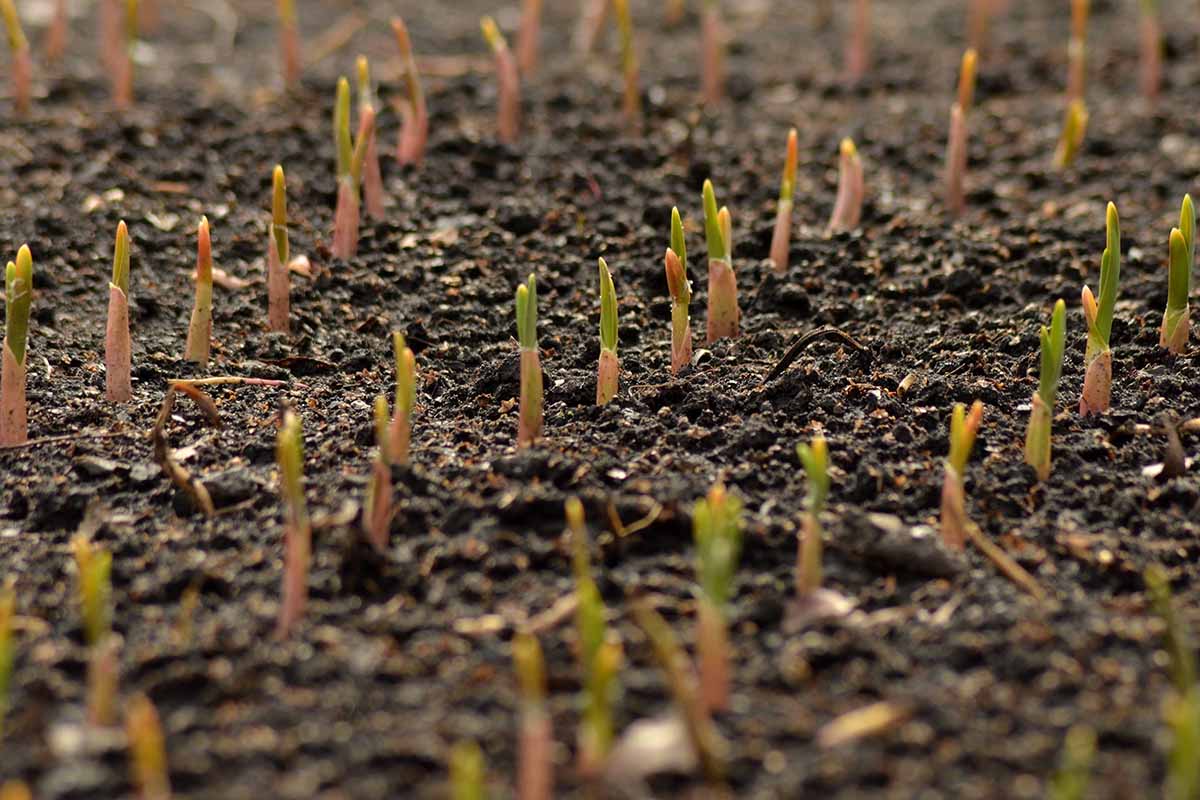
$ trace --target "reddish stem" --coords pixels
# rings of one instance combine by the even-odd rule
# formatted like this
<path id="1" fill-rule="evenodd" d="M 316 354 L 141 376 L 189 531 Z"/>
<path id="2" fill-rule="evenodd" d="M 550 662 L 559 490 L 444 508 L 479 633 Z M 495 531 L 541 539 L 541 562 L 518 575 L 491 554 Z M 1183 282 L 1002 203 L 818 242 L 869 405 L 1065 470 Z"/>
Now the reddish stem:
<path id="1" fill-rule="evenodd" d="M 719 10 L 716 3 L 706 3 L 702 12 L 702 44 L 702 93 L 704 105 L 711 107 L 718 105 L 722 101 L 724 92 L 723 37 L 724 33 Z"/>
<path id="2" fill-rule="evenodd" d="M 287 264 L 281 263 L 275 237 L 273 233 L 268 236 L 268 255 L 267 259 L 268 269 L 267 281 L 268 285 L 268 329 L 273 332 L 288 333 L 290 328 L 290 276 Z"/>
<path id="3" fill-rule="evenodd" d="M 601 348 L 598 367 L 596 405 L 604 405 L 611 401 L 617 394 L 619 378 L 619 361 L 615 352 Z"/>
<path id="4" fill-rule="evenodd" d="M 128 299 L 125 294 L 119 287 L 110 284 L 110 293 L 106 331 L 105 363 L 106 367 L 106 398 L 112 403 L 127 403 L 132 399 L 131 376 L 131 345 L 129 325 L 129 310 Z"/>
<path id="5" fill-rule="evenodd" d="M 363 200 L 365 204 L 367 213 L 373 220 L 384 220 L 386 213 L 384 203 L 384 188 L 377 149 L 375 128 L 372 128 L 369 137 L 363 171 L 362 181 L 363 185 Z"/>
<path id="6" fill-rule="evenodd" d="M 53 16 L 45 38 L 45 50 L 49 61 L 53 63 L 59 62 L 65 54 L 69 32 L 69 22 L 67 4 L 66 0 L 56 0 Z"/>
<path id="7" fill-rule="evenodd" d="M 352 180 L 347 177 L 339 181 L 332 252 L 334 258 L 344 260 L 353 259 L 357 254 L 360 220 L 360 201 Z"/>
<path id="8" fill-rule="evenodd" d="M 0 446 L 23 445 L 27 440 L 26 397 L 26 373 L 25 364 L 17 362 L 6 340 L 2 346 L 2 369 L 0 369 Z"/>
<path id="9" fill-rule="evenodd" d="M 968 133 L 964 111 L 959 104 L 955 102 L 951 112 L 950 127 L 946 155 L 945 204 L 949 213 L 954 216 L 961 215 L 965 208 L 965 175 L 967 163 L 967 141 Z"/>
<path id="10" fill-rule="evenodd" d="M 499 140 L 506 144 L 515 144 L 519 135 L 521 112 L 521 97 L 520 78 L 516 62 L 510 50 L 503 47 L 495 52 L 498 88 L 497 131 Z"/>
<path id="11" fill-rule="evenodd" d="M 728 633 L 726 623 L 721 611 L 706 599 L 699 599 L 697 607 L 697 644 L 701 701 L 709 711 L 722 711 L 728 708 L 731 682 Z"/>
<path id="12" fill-rule="evenodd" d="M 738 304 L 738 296 L 735 276 L 732 267 L 724 260 L 714 259 L 709 262 L 707 341 L 711 343 L 721 338 L 737 337 L 739 333 L 740 310 Z"/>

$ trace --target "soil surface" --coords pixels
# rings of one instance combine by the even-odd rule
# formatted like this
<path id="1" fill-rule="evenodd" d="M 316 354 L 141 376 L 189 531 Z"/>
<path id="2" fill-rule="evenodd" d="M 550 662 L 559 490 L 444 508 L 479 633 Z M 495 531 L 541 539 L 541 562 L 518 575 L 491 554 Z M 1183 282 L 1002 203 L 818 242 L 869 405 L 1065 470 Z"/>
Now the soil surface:
<path id="1" fill-rule="evenodd" d="M 1184 618 L 1198 624 L 1198 477 L 1148 478 L 1142 470 L 1164 458 L 1161 415 L 1200 416 L 1195 351 L 1175 359 L 1158 347 L 1169 231 L 1200 167 L 1195 17 L 1167 3 L 1164 98 L 1152 108 L 1137 93 L 1136 3 L 1092 2 L 1088 139 L 1074 169 L 1052 170 L 1066 70 L 1067 4 L 1016 0 L 992 28 L 973 114 L 967 215 L 952 222 L 940 208 L 943 148 L 965 25 L 958 0 L 875 2 L 873 70 L 851 91 L 838 80 L 847 9 L 822 28 L 807 4 L 742 2 L 730 17 L 729 104 L 715 114 L 698 111 L 696 3 L 678 29 L 664 29 L 659 3 L 638 4 L 646 135 L 624 135 L 614 36 L 586 63 L 572 55 L 576 3 L 547 3 L 542 70 L 525 81 L 525 131 L 514 148 L 494 141 L 495 88 L 477 19 L 491 12 L 515 42 L 515 2 L 299 3 L 311 63 L 299 93 L 279 91 L 272 2 L 175 4 L 137 48 L 137 109 L 116 115 L 97 67 L 90 15 L 73 19 L 71 54 L 56 68 L 39 58 L 32 118 L 0 121 L 0 255 L 29 243 L 37 266 L 27 394 L 32 445 L 0 452 L 0 574 L 16 577 L 18 610 L 13 701 L 0 744 L 0 779 L 23 778 L 41 799 L 130 796 L 124 737 L 82 727 L 86 665 L 69 540 L 81 531 L 111 550 L 122 694 L 148 693 L 164 720 L 173 788 L 180 797 L 381 798 L 443 796 L 449 747 L 467 737 L 481 743 L 496 797 L 512 791 L 518 705 L 509 644 L 514 630 L 540 617 L 556 739 L 556 797 L 584 796 L 573 767 L 580 681 L 571 618 L 546 620 L 573 592 L 562 502 L 577 494 L 586 506 L 601 589 L 626 650 L 616 714 L 619 729 L 670 707 L 662 675 L 628 613 L 630 596 L 647 595 L 690 646 L 695 628 L 691 505 L 720 477 L 745 501 L 745 545 L 731 609 L 735 699 L 716 721 L 730 745 L 729 788 L 735 797 L 1041 798 L 1069 727 L 1083 721 L 1098 733 L 1092 797 L 1154 797 L 1165 778 L 1167 677 L 1161 627 L 1148 609 L 1140 573 L 1153 562 L 1168 568 Z M 347 264 L 328 257 L 335 191 L 330 123 L 334 83 L 360 51 L 372 55 L 385 107 L 400 91 L 388 14 L 405 15 L 424 70 L 433 127 L 427 163 L 403 169 L 391 158 L 399 120 L 389 107 L 380 120 L 388 219 L 364 224 L 359 256 Z M 662 261 L 672 204 L 687 217 L 695 333 L 702 338 L 707 285 L 699 192 L 709 176 L 732 213 L 744 335 L 705 348 L 679 377 L 669 375 L 669 310 Z M 915 539 L 884 548 L 863 512 L 894 514 L 909 526 L 936 524 L 951 405 L 980 398 L 987 410 L 967 479 L 969 515 L 1038 581 L 1041 601 L 1006 577 L 974 546 L 958 561 Z M 356 522 L 372 459 L 371 400 L 393 388 L 389 330 L 405 330 L 420 371 L 411 468 L 395 469 L 399 509 L 386 558 L 366 548 Z M 279 410 L 288 404 L 303 417 L 307 500 L 317 519 L 308 613 L 294 637 L 274 642 L 284 548 L 273 451 Z M 835 469 L 827 524 L 826 585 L 856 601 L 850 616 L 795 631 L 786 625 L 806 482 L 793 448 L 823 432 Z M 1121 209 L 1123 270 L 1115 324 L 1113 413 L 1095 420 L 1076 414 L 1086 331 L 1077 298 L 1084 282 L 1097 289 L 1106 201 Z M 157 466 L 148 435 L 170 378 L 210 374 L 282 379 L 284 386 L 211 386 L 223 426 L 214 430 L 189 400 L 178 403 L 166 433 L 219 506 L 215 519 L 198 515 Z M 1068 351 L 1054 428 L 1054 474 L 1039 485 L 1020 452 L 1038 365 L 1038 331 L 1059 296 L 1069 303 Z M 131 226 L 134 402 L 121 407 L 104 402 L 103 339 L 113 236 L 119 218 Z M 293 277 L 291 337 L 265 333 L 265 267 L 271 167 L 287 169 L 293 253 L 308 255 L 314 275 Z M 529 271 L 538 275 L 546 441 L 516 451 L 518 368 L 512 291 Z M 183 360 L 199 215 L 212 221 L 216 265 L 249 285 L 217 289 L 213 363 L 205 374 Z M 611 406 L 595 407 L 598 255 L 612 268 L 620 302 L 621 391 Z M 823 231 L 835 197 L 837 143 L 850 134 L 864 155 L 868 196 L 861 230 L 833 237 Z M 775 276 L 767 259 L 786 131 L 798 127 L 801 154 L 790 271 Z M 821 748 L 817 733 L 838 716 L 882 700 L 908 712 L 906 721 L 842 747 Z M 795 337 L 826 325 L 845 334 L 816 337 L 780 377 L 764 381 Z M 662 797 L 700 791 L 698 776 L 655 780 Z"/>

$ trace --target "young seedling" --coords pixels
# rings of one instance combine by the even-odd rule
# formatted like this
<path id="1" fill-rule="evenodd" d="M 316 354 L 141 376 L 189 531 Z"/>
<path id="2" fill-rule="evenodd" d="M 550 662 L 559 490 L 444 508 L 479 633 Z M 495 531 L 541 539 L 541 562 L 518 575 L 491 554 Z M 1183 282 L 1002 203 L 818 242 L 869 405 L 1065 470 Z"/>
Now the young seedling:
<path id="1" fill-rule="evenodd" d="M 634 135 L 640 134 L 642 129 L 642 110 L 639 83 L 639 66 L 635 47 L 632 18 L 629 6 L 629 0 L 613 0 L 620 41 L 620 48 L 624 81 L 623 102 L 623 113 L 627 130 Z"/>
<path id="2" fill-rule="evenodd" d="M 823 511 L 829 494 L 831 483 L 828 470 L 828 450 L 826 440 L 820 436 L 816 436 L 810 445 L 797 444 L 797 454 L 806 472 L 808 480 L 808 490 L 805 503 L 806 507 L 797 561 L 796 582 L 797 595 L 802 598 L 810 596 L 822 587 L 822 566 L 823 534 L 820 522 L 820 515 Z"/>
<path id="3" fill-rule="evenodd" d="M 1047 480 L 1051 470 L 1051 425 L 1053 417 L 1065 346 L 1065 303 L 1060 299 L 1054 306 L 1050 328 L 1043 326 L 1040 333 L 1041 343 L 1041 368 L 1038 392 L 1033 395 L 1025 445 L 1025 462 L 1035 469 L 1039 480 Z"/>
<path id="4" fill-rule="evenodd" d="M 361 128 L 368 111 L 372 117 L 361 175 L 363 201 L 368 215 L 373 219 L 382 220 L 385 216 L 383 183 L 378 154 L 376 132 L 374 126 L 374 120 L 376 105 L 375 93 L 371 83 L 369 61 L 365 56 L 359 55 L 356 65 L 358 96 L 359 122 Z"/>
<path id="5" fill-rule="evenodd" d="M 553 793 L 553 735 L 551 718 L 546 707 L 546 678 L 543 654 L 535 635 L 522 631 L 515 636 L 512 646 L 515 669 L 520 683 L 521 713 L 517 800 L 550 800 Z"/>
<path id="6" fill-rule="evenodd" d="M 0 15 L 4 19 L 10 51 L 11 81 L 15 110 L 19 116 L 26 116 L 30 110 L 32 66 L 29 44 L 22 27 L 13 0 L 0 0 Z"/>
<path id="7" fill-rule="evenodd" d="M 109 298 L 105 345 L 106 383 L 106 397 L 112 403 L 127 403 L 132 399 L 131 376 L 131 344 L 129 326 L 129 312 L 130 242 L 125 221 L 120 221 L 116 233 L 112 279 L 109 285 Z"/>
<path id="8" fill-rule="evenodd" d="M 290 250 L 287 211 L 287 201 L 285 175 L 282 166 L 276 165 L 273 172 L 272 215 L 269 233 L 267 265 L 268 303 L 268 327 L 271 332 L 288 333 L 290 328 L 290 277 L 289 272 Z"/>
<path id="9" fill-rule="evenodd" d="M 516 310 L 520 356 L 520 389 L 518 447 L 532 446 L 541 435 L 543 423 L 543 379 L 538 349 L 537 332 L 537 298 L 535 276 L 531 273 L 526 284 L 520 285 L 516 292 Z"/>
<path id="10" fill-rule="evenodd" d="M 522 0 L 522 10 L 517 42 L 517 62 L 521 74 L 530 77 L 536 72 L 538 64 L 543 0 Z"/>
<path id="11" fill-rule="evenodd" d="M 11 578 L 0 589 L 0 740 L 4 731 L 4 721 L 9 705 L 10 686 L 15 656 L 13 638 L 13 621 L 15 613 L 15 593 Z"/>
<path id="12" fill-rule="evenodd" d="M 671 366 L 672 374 L 677 374 L 682 368 L 690 363 L 692 358 L 692 341 L 689 310 L 691 298 L 691 284 L 688 278 L 686 248 L 682 222 L 678 208 L 672 208 L 671 245 L 666 249 L 665 260 L 665 268 L 668 287 L 672 303 L 671 317 L 672 321 Z"/>
<path id="13" fill-rule="evenodd" d="M 1169 277 L 1167 305 L 1160 330 L 1160 344 L 1173 354 L 1178 355 L 1186 351 L 1190 333 L 1190 319 L 1189 300 L 1191 273 L 1194 262 L 1196 221 L 1194 206 L 1189 194 L 1185 196 L 1181 209 L 1179 227 L 1171 231 L 1169 245 Z"/>
<path id="14" fill-rule="evenodd" d="M 299 84 L 301 72 L 301 45 L 295 4 L 295 0 L 277 0 L 280 50 L 282 69 L 285 85 L 289 88 L 295 88 Z"/>
<path id="15" fill-rule="evenodd" d="M 1062 134 L 1056 151 L 1055 162 L 1058 169 L 1065 169 L 1072 164 L 1082 144 L 1086 131 L 1088 120 L 1087 106 L 1084 98 L 1086 67 L 1086 40 L 1090 0 L 1071 0 L 1071 32 L 1068 47 L 1068 76 L 1065 117 Z"/>
<path id="16" fill-rule="evenodd" d="M 741 502 L 728 494 L 720 482 L 711 488 L 707 496 L 695 504 L 693 515 L 693 530 L 697 553 L 697 575 L 700 589 L 697 601 L 697 647 L 701 698 L 710 712 L 729 708 L 730 682 L 730 653 L 726 612 L 741 551 Z"/>
<path id="17" fill-rule="evenodd" d="M 300 418 L 289 409 L 284 414 L 277 436 L 277 456 L 280 492 L 284 507 L 285 545 L 285 561 L 282 599 L 276 634 L 277 638 L 285 638 L 303 615 L 307 599 L 307 587 L 311 548 L 311 524 L 307 510 L 303 482 L 303 444 Z"/>
<path id="18" fill-rule="evenodd" d="M 1073 100 L 1068 106 L 1061 136 L 1055 152 L 1055 167 L 1061 170 L 1071 166 L 1082 147 L 1089 120 L 1089 115 L 1086 105 L 1083 100 Z"/>
<path id="19" fill-rule="evenodd" d="M 636 622 L 648 639 L 656 659 L 664 673 L 675 705 L 687 731 L 689 738 L 705 776 L 711 782 L 720 782 L 723 777 L 726 746 L 713 724 L 709 710 L 698 691 L 696 677 L 690 661 L 667 622 L 643 599 L 634 602 L 632 611 Z"/>
<path id="20" fill-rule="evenodd" d="M 724 95 L 725 76 L 724 71 L 725 48 L 724 43 L 724 25 L 718 0 L 703 0 L 701 11 L 701 59 L 701 79 L 703 104 L 709 108 L 714 108 L 722 102 Z"/>
<path id="21" fill-rule="evenodd" d="M 732 264 L 732 238 L 731 219 L 728 209 L 723 206 L 719 212 L 711 180 L 706 180 L 703 189 L 703 197 L 709 274 L 708 299 L 707 341 L 711 343 L 721 338 L 738 336 L 740 317 L 736 279 Z"/>
<path id="22" fill-rule="evenodd" d="M 1087 285 L 1082 288 L 1082 303 L 1088 330 L 1085 358 L 1085 378 L 1079 406 L 1080 415 L 1101 414 L 1109 410 L 1112 379 L 1112 354 L 1110 348 L 1110 339 L 1120 271 L 1120 234 L 1118 213 L 1115 205 L 1110 202 L 1106 210 L 1106 246 L 1101 259 L 1099 303 Z"/>
<path id="23" fill-rule="evenodd" d="M 612 707 L 616 676 L 622 661 L 621 642 L 605 623 L 605 609 L 597 586 L 591 574 L 588 539 L 582 504 L 577 498 L 570 498 L 565 505 L 566 518 L 571 534 L 576 601 L 576 624 L 579 643 L 579 659 L 584 676 L 581 720 L 578 738 L 578 758 L 579 772 L 586 777 L 593 777 L 599 774 L 611 749 L 613 740 Z"/>
<path id="24" fill-rule="evenodd" d="M 86 537 L 79 535 L 72 539 L 71 545 L 77 569 L 78 591 L 84 635 L 89 651 L 88 674 L 88 718 L 91 723 L 98 726 L 107 726 L 114 723 L 116 714 L 115 707 L 117 688 L 117 643 L 111 632 L 111 553 L 101 548 L 93 546 Z"/>
<path id="25" fill-rule="evenodd" d="M 415 404 L 416 385 L 415 380 L 415 357 L 412 350 L 407 346 L 404 336 L 398 332 L 393 332 L 392 337 L 395 362 L 396 380 L 395 400 L 392 419 L 389 428 L 389 443 L 388 450 L 390 462 L 396 464 L 408 464 L 410 455 L 411 417 Z"/>
<path id="26" fill-rule="evenodd" d="M 870 37 L 871 17 L 870 0 L 854 0 L 853 17 L 847 41 L 844 68 L 844 82 L 850 86 L 856 86 L 861 83 L 869 68 L 870 54 Z"/>
<path id="27" fill-rule="evenodd" d="M 949 549 L 961 551 L 966 545 L 968 520 L 965 505 L 965 471 L 982 418 L 984 404 L 976 399 L 968 415 L 964 404 L 955 404 L 950 425 L 950 451 L 946 460 L 941 505 L 941 529 L 943 541 Z"/>
<path id="28" fill-rule="evenodd" d="M 508 46 L 506 41 L 491 17 L 484 17 L 481 22 L 483 36 L 492 50 L 495 60 L 498 99 L 497 118 L 497 135 L 499 140 L 507 145 L 515 144 L 519 135 L 521 108 L 521 98 L 520 77 L 516 61 Z"/>
<path id="29" fill-rule="evenodd" d="M 1086 800 L 1096 748 L 1096 736 L 1093 730 L 1085 726 L 1077 725 L 1068 730 L 1064 742 L 1059 769 L 1050 782 L 1047 800 Z"/>
<path id="30" fill-rule="evenodd" d="M 101 644 L 111 634 L 110 583 L 112 556 L 108 551 L 92 545 L 86 537 L 80 535 L 72 538 L 71 545 L 77 569 L 78 597 L 85 640 L 88 646 L 94 648 Z"/>
<path id="31" fill-rule="evenodd" d="M 26 391 L 26 359 L 30 309 L 32 298 L 32 258 L 29 248 L 26 244 L 19 249 L 16 262 L 8 262 L 6 270 L 6 301 L 5 332 L 0 373 L 0 446 L 18 445 L 27 442 Z"/>
<path id="32" fill-rule="evenodd" d="M 188 331 L 184 358 L 206 368 L 210 357 L 212 330 L 213 279 L 213 265 L 210 228 L 207 217 L 203 217 L 198 225 L 195 300 Z"/>
<path id="33" fill-rule="evenodd" d="M 977 58 L 976 51 L 968 49 L 963 55 L 959 81 L 957 98 L 951 109 L 950 129 L 946 155 L 945 203 L 948 211 L 955 216 L 961 215 L 965 207 L 964 184 L 967 165 L 968 145 L 968 133 L 967 120 L 974 94 Z"/>
<path id="34" fill-rule="evenodd" d="M 1172 743 L 1168 760 L 1167 786 L 1164 796 L 1173 800 L 1189 800 L 1200 795 L 1200 761 L 1195 757 L 1200 750 L 1200 687 L 1197 683 L 1197 670 L 1190 632 L 1177 613 L 1172 602 L 1169 579 L 1162 567 L 1153 564 L 1144 575 L 1148 595 L 1155 613 L 1163 620 L 1173 691 L 1164 706 L 1172 737 Z"/>
<path id="35" fill-rule="evenodd" d="M 600 257 L 599 263 L 600 313 L 600 352 L 597 379 L 597 388 L 596 401 L 597 405 L 605 405 L 616 396 L 618 389 L 619 363 L 617 355 L 617 300 L 612 278 L 605 260 Z"/>
<path id="36" fill-rule="evenodd" d="M 474 741 L 460 741 L 452 749 L 449 761 L 450 784 L 452 800 L 485 800 L 484 767 L 483 753 Z"/>
<path id="37" fill-rule="evenodd" d="M 862 209 L 865 191 L 863 166 L 853 139 L 845 138 L 840 143 L 839 176 L 839 184 L 835 204 L 828 227 L 834 233 L 852 230 L 858 227 L 861 221 Z"/>
<path id="38" fill-rule="evenodd" d="M 360 115 L 357 138 L 352 138 L 350 131 L 350 83 L 342 76 L 338 83 L 334 117 L 334 124 L 337 159 L 337 174 L 338 190 L 332 253 L 335 258 L 346 260 L 353 258 L 357 254 L 360 220 L 360 187 L 369 144 L 374 132 L 375 114 L 373 107 L 365 107 Z"/>
<path id="39" fill-rule="evenodd" d="M 775 224 L 770 251 L 770 257 L 774 264 L 777 272 L 784 273 L 788 268 L 795 186 L 795 178 L 798 156 L 797 130 L 793 127 L 788 134 L 786 149 L 785 164 L 782 177 Z"/>
<path id="40" fill-rule="evenodd" d="M 138 787 L 140 800 L 169 800 L 171 793 L 167 764 L 164 735 L 158 713 L 152 701 L 140 693 L 130 701 L 126 714 L 126 732 L 129 743 L 131 759 L 131 771 L 134 785 Z"/>
<path id="41" fill-rule="evenodd" d="M 375 398 L 373 420 L 377 449 L 363 515 L 363 528 L 369 542 L 381 555 L 387 549 L 393 502 L 393 489 L 391 477 L 391 460 L 389 450 L 389 424 L 387 399 L 382 394 Z"/>
<path id="42" fill-rule="evenodd" d="M 406 96 L 400 104 L 402 123 L 397 150 L 397 158 L 402 165 L 418 165 L 422 162 L 428 137 L 428 113 L 407 27 L 401 18 L 393 17 L 391 24 L 404 68 L 404 76 Z"/>
<path id="43" fill-rule="evenodd" d="M 47 58 L 51 63 L 56 64 L 60 62 L 66 53 L 69 31 L 69 20 L 67 0 L 55 0 L 53 15 L 44 40 L 44 45 Z"/>
<path id="44" fill-rule="evenodd" d="M 1151 103 L 1156 103 L 1160 94 L 1162 78 L 1162 56 L 1163 40 L 1160 17 L 1159 0 L 1140 0 L 1141 12 L 1139 24 L 1140 52 L 1139 81 L 1142 94 Z"/>

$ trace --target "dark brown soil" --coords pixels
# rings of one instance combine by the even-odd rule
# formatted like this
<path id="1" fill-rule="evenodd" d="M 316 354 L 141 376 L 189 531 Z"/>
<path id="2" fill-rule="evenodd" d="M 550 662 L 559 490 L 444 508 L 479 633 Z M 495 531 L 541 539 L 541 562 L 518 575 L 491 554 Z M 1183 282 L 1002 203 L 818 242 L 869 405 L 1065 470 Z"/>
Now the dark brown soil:
<path id="1" fill-rule="evenodd" d="M 111 550 L 123 693 L 148 692 L 165 720 L 173 786 L 180 797 L 440 797 L 451 743 L 478 739 L 498 797 L 512 784 L 517 705 L 508 644 L 514 629 L 572 592 L 562 501 L 579 494 L 587 507 L 602 590 L 626 646 L 618 726 L 668 708 L 668 695 L 625 599 L 647 593 L 690 644 L 694 581 L 690 505 L 720 476 L 746 501 L 746 542 L 733 605 L 734 703 L 718 724 L 731 743 L 730 782 L 734 797 L 1041 798 L 1069 726 L 1084 721 L 1100 736 L 1091 797 L 1154 797 L 1165 777 L 1165 660 L 1139 575 L 1152 562 L 1167 566 L 1186 618 L 1197 621 L 1200 487 L 1193 472 L 1168 481 L 1143 477 L 1167 441 L 1133 426 L 1200 415 L 1194 353 L 1173 359 L 1156 345 L 1166 286 L 1167 236 L 1199 167 L 1197 26 L 1181 6 L 1168 8 L 1164 100 L 1152 110 L 1137 96 L 1135 3 L 1093 2 L 1089 139 L 1075 169 L 1061 176 L 1049 165 L 1060 121 L 1068 4 L 1018 0 L 993 31 L 973 115 L 968 215 L 951 223 L 938 202 L 947 116 L 963 37 L 961 1 L 876 2 L 875 69 L 861 90 L 839 87 L 840 29 L 814 29 L 807 4 L 738 3 L 730 62 L 731 105 L 706 117 L 695 108 L 697 19 L 665 32 L 655 3 L 640 16 L 648 135 L 622 135 L 613 44 L 586 66 L 571 57 L 574 3 L 547 3 L 546 68 L 527 84 L 525 138 L 513 149 L 493 141 L 494 85 L 476 22 L 486 12 L 512 31 L 516 3 L 300 3 L 305 33 L 315 43 L 356 13 L 368 24 L 307 72 L 303 93 L 280 96 L 269 1 L 239 3 L 235 50 L 198 4 L 181 4 L 147 40 L 134 113 L 115 116 L 94 63 L 91 18 L 75 19 L 73 53 L 60 70 L 40 70 L 34 118 L 0 123 L 0 255 L 30 243 L 38 272 L 29 364 L 30 438 L 67 437 L 0 454 L 0 575 L 16 576 L 20 610 L 13 705 L 0 747 L 0 779 L 24 778 L 41 798 L 126 796 L 131 792 L 122 744 L 78 739 L 86 668 L 68 540 L 81 528 Z M 387 223 L 364 225 L 360 257 L 344 264 L 327 256 L 335 191 L 330 118 L 333 82 L 359 51 L 375 54 L 385 101 L 398 91 L 387 14 L 404 13 L 426 69 L 433 133 L 427 165 L 414 171 L 383 161 L 391 203 Z M 178 405 L 168 433 L 221 506 L 215 520 L 195 514 L 154 463 L 148 435 L 169 378 L 199 374 L 181 358 L 191 297 L 195 223 L 202 212 L 212 220 L 216 263 L 251 286 L 217 293 L 213 374 L 285 379 L 286 388 L 214 388 L 224 427 L 213 431 L 189 402 Z M 935 523 L 951 404 L 979 398 L 988 408 L 967 481 L 969 514 L 1034 576 L 1052 599 L 1037 603 L 972 547 L 961 569 L 942 576 L 915 548 L 882 559 L 861 512 L 889 512 L 912 524 Z M 696 332 L 703 332 L 705 278 L 699 188 L 710 176 L 733 213 L 745 335 L 709 348 L 678 379 L 669 376 L 668 305 L 661 261 L 672 204 L 688 218 Z M 388 330 L 405 330 L 421 369 L 412 468 L 396 470 L 400 508 L 386 559 L 371 555 L 346 508 L 363 500 L 372 451 L 371 399 L 393 389 Z M 793 448 L 821 431 L 829 438 L 834 470 L 826 581 L 859 603 L 854 615 L 792 635 L 784 630 L 805 482 Z M 280 590 L 282 535 L 273 451 L 278 410 L 287 403 L 303 417 L 309 507 L 328 517 L 316 534 L 309 614 L 289 642 L 271 641 Z M 1085 332 L 1078 291 L 1097 284 L 1105 201 L 1119 204 L 1124 235 L 1112 414 L 1087 421 L 1076 415 Z M 1036 382 L 1038 332 L 1057 297 L 1069 301 L 1069 338 L 1049 482 L 1038 485 L 1020 457 L 1028 402 Z M 103 329 L 113 232 L 120 218 L 131 223 L 135 402 L 120 408 L 103 402 Z M 539 276 L 547 440 L 529 452 L 514 449 L 518 376 L 512 290 L 530 270 Z M 293 279 L 293 337 L 265 334 L 265 258 L 271 166 L 288 169 L 293 251 L 310 256 L 317 276 Z M 560 796 L 582 796 L 573 768 L 579 678 L 570 624 L 545 631 Z M 607 408 L 593 406 L 598 310 L 595 258 L 612 266 L 620 302 L 621 395 Z M 791 271 L 773 276 L 766 259 L 786 130 L 795 125 L 802 149 Z M 864 155 L 869 196 L 860 232 L 826 236 L 841 136 L 853 135 Z M 820 749 L 815 733 L 836 716 L 882 699 L 912 710 L 907 724 L 839 749 Z M 833 325 L 862 346 L 821 337 L 777 380 L 762 382 L 796 335 Z M 200 592 L 191 641 L 179 638 L 181 600 L 191 586 Z M 658 511 L 647 528 L 620 538 L 609 514 L 629 523 Z M 398 121 L 382 116 L 382 150 L 391 153 Z"/>

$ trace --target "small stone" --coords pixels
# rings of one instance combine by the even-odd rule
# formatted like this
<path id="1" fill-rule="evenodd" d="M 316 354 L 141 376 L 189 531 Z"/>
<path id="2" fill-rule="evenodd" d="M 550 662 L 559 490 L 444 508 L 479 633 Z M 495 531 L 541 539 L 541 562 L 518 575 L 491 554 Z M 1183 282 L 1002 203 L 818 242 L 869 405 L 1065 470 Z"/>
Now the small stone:
<path id="1" fill-rule="evenodd" d="M 90 455 L 84 455 L 75 459 L 74 464 L 75 471 L 86 477 L 97 478 L 102 478 L 110 476 L 124 466 L 118 462 Z"/>
<path id="2" fill-rule="evenodd" d="M 202 479 L 205 486 L 216 508 L 231 506 L 249 499 L 258 494 L 263 489 L 249 471 L 242 469 L 235 469 L 209 476 Z"/>
<path id="3" fill-rule="evenodd" d="M 130 469 L 130 480 L 135 487 L 140 488 L 147 486 L 158 479 L 162 475 L 162 471 L 156 464 L 149 462 L 134 464 Z"/>

